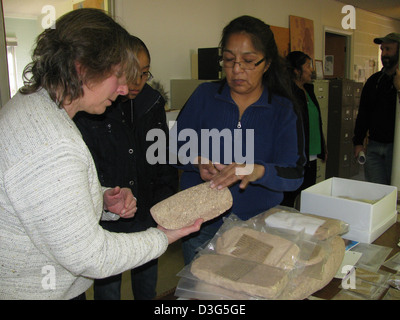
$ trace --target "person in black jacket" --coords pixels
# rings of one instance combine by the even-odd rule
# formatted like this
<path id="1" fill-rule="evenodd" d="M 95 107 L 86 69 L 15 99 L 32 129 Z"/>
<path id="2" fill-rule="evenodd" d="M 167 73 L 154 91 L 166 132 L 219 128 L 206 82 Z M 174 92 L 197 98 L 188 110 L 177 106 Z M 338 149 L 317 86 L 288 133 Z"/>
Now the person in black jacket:
<path id="1" fill-rule="evenodd" d="M 396 84 L 400 76 L 397 72 L 399 61 L 400 33 L 391 33 L 383 37 L 374 39 L 374 44 L 380 44 L 383 69 L 369 77 L 362 90 L 358 112 L 353 137 L 354 155 L 357 159 L 361 151 L 366 154 L 366 161 L 364 167 L 365 179 L 370 182 L 389 185 L 391 184 L 393 150 L 395 130 L 396 108 L 396 100 L 400 88 L 396 88 Z"/>
<path id="2" fill-rule="evenodd" d="M 312 60 L 306 53 L 299 51 L 293 51 L 288 54 L 287 59 L 288 68 L 292 78 L 292 85 L 293 93 L 296 99 L 296 104 L 302 116 L 305 141 L 305 150 L 307 161 L 304 170 L 304 180 L 300 188 L 292 192 L 285 192 L 283 200 L 281 204 L 286 206 L 299 208 L 296 199 L 301 191 L 315 184 L 316 183 L 317 163 L 317 158 L 327 161 L 327 153 L 324 135 L 322 129 L 322 122 L 320 108 L 314 92 L 314 87 L 312 83 Z"/>
<path id="3" fill-rule="evenodd" d="M 74 120 L 94 158 L 101 186 L 111 186 L 130 187 L 137 200 L 137 212 L 133 218 L 114 221 L 101 222 L 102 226 L 109 231 L 129 233 L 143 231 L 156 225 L 149 211 L 152 206 L 177 192 L 178 186 L 178 174 L 176 169 L 166 164 L 150 164 L 146 158 L 146 150 L 155 142 L 146 140 L 147 133 L 153 129 L 162 129 L 168 139 L 168 129 L 164 107 L 165 101 L 159 92 L 146 83 L 152 78 L 150 71 L 150 54 L 144 43 L 134 36 L 136 45 L 134 49 L 141 69 L 139 79 L 134 83 L 129 85 L 129 92 L 127 96 L 121 96 L 101 115 L 90 115 L 86 113 L 78 113 Z M 147 300 L 152 299 L 156 296 L 157 270 L 157 259 L 131 271 L 132 287 L 135 300 Z M 94 281 L 94 300 L 120 300 L 121 274 L 108 278 Z"/>

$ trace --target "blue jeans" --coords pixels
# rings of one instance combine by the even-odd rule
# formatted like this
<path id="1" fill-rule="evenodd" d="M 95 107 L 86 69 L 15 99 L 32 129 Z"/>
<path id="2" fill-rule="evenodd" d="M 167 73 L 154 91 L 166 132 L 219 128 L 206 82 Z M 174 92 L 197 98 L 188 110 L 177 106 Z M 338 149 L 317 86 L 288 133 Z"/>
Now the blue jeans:
<path id="1" fill-rule="evenodd" d="M 185 265 L 189 265 L 197 253 L 197 249 L 201 247 L 214 237 L 214 236 L 221 226 L 222 222 L 218 219 L 215 223 L 207 222 L 202 225 L 201 229 L 197 232 L 186 237 L 182 239 L 182 245 L 184 261 Z"/>
<path id="2" fill-rule="evenodd" d="M 392 164 L 393 152 L 393 143 L 382 143 L 371 140 L 369 140 L 367 148 L 366 157 L 366 162 L 364 166 L 365 173 L 365 177 L 368 182 L 390 185 L 391 181 Z"/>
<path id="3" fill-rule="evenodd" d="M 146 264 L 131 270 L 131 282 L 133 294 L 135 300 L 153 300 L 156 296 L 156 290 L 158 266 L 158 260 L 152 260 Z M 121 300 L 121 281 L 122 275 L 120 274 L 103 279 L 96 279 L 94 283 L 94 300 Z"/>

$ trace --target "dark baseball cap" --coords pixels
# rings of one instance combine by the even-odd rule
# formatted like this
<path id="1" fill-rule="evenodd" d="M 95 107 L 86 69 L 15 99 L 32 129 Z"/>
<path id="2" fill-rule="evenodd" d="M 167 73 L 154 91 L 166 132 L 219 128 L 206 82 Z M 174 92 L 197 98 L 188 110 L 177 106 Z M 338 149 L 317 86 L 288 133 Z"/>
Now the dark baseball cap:
<path id="1" fill-rule="evenodd" d="M 374 39 L 374 43 L 378 44 L 390 42 L 395 42 L 400 43 L 400 33 L 390 33 L 384 37 Z"/>

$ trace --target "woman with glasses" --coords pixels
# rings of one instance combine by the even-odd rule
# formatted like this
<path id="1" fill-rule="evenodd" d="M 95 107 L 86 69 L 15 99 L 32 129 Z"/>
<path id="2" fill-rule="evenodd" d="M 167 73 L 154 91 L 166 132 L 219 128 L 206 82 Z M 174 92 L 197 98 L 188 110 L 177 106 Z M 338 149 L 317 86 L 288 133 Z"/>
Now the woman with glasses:
<path id="1" fill-rule="evenodd" d="M 171 129 L 171 135 L 176 131 L 177 137 L 177 151 L 181 152 L 189 141 L 182 139 L 187 128 L 197 132 L 197 152 L 190 163 L 183 163 L 181 154 L 181 166 L 184 171 L 181 178 L 181 188 L 185 189 L 208 180 L 211 188 L 229 188 L 233 196 L 233 207 L 224 215 L 203 225 L 200 231 L 184 239 L 183 244 L 185 263 L 189 263 L 194 257 L 196 249 L 212 238 L 222 223 L 222 217 L 232 212 L 241 219 L 246 220 L 281 203 L 284 191 L 296 190 L 303 182 L 303 166 L 305 162 L 301 119 L 297 115 L 292 103 L 290 79 L 282 59 L 279 55 L 272 31 L 263 21 L 249 16 L 243 16 L 233 20 L 224 28 L 221 41 L 222 63 L 227 78 L 218 83 L 205 83 L 199 86 L 188 100 L 178 117 L 175 131 Z M 208 144 L 203 139 L 204 133 L 207 129 L 223 138 L 219 139 L 210 134 L 212 140 L 207 149 L 203 147 Z M 245 157 L 246 163 L 242 163 L 241 156 Z M 226 133 L 231 135 L 226 140 Z"/>
<path id="2" fill-rule="evenodd" d="M 320 109 L 318 101 L 314 93 L 314 87 L 312 83 L 312 60 L 306 53 L 299 51 L 294 51 L 289 53 L 286 58 L 289 71 L 292 79 L 293 87 L 293 91 L 295 95 L 302 114 L 305 138 L 305 151 L 307 158 L 304 174 L 304 181 L 300 188 L 295 191 L 289 192 L 285 192 L 284 198 L 282 205 L 299 208 L 299 203 L 297 198 L 303 190 L 315 184 L 317 172 L 317 157 L 326 162 L 327 156 L 325 141 L 322 129 L 322 122 Z"/>
<path id="3" fill-rule="evenodd" d="M 146 151 L 153 141 L 146 141 L 146 136 L 149 130 L 156 129 L 162 129 L 168 137 L 168 130 L 164 106 L 165 102 L 160 93 L 146 83 L 152 79 L 150 71 L 150 54 L 144 43 L 133 35 L 131 48 L 139 63 L 139 70 L 140 76 L 134 81 L 128 84 L 128 95 L 121 96 L 101 115 L 78 114 L 74 119 L 94 159 L 100 181 L 103 186 L 117 185 L 130 188 L 137 199 L 137 212 L 133 218 L 125 219 L 121 218 L 117 221 L 104 221 L 100 224 L 108 231 L 128 233 L 143 231 L 156 225 L 149 212 L 150 207 L 175 193 L 178 187 L 178 175 L 176 169 L 166 164 L 149 164 L 146 159 Z M 156 294 L 157 272 L 157 260 L 153 260 L 148 263 L 131 271 L 132 289 L 135 300 L 147 300 L 155 298 Z M 95 280 L 94 289 L 94 298 L 98 300 L 120 300 L 121 274 L 104 279 Z"/>

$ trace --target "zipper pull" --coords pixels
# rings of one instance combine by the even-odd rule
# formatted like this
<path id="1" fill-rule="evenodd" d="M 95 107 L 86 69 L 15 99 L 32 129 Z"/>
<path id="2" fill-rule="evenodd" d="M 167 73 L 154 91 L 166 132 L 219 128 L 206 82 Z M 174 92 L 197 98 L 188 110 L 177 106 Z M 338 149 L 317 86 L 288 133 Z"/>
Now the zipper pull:
<path id="1" fill-rule="evenodd" d="M 239 119 L 237 126 L 238 129 L 241 129 L 242 127 L 241 122 Z"/>

